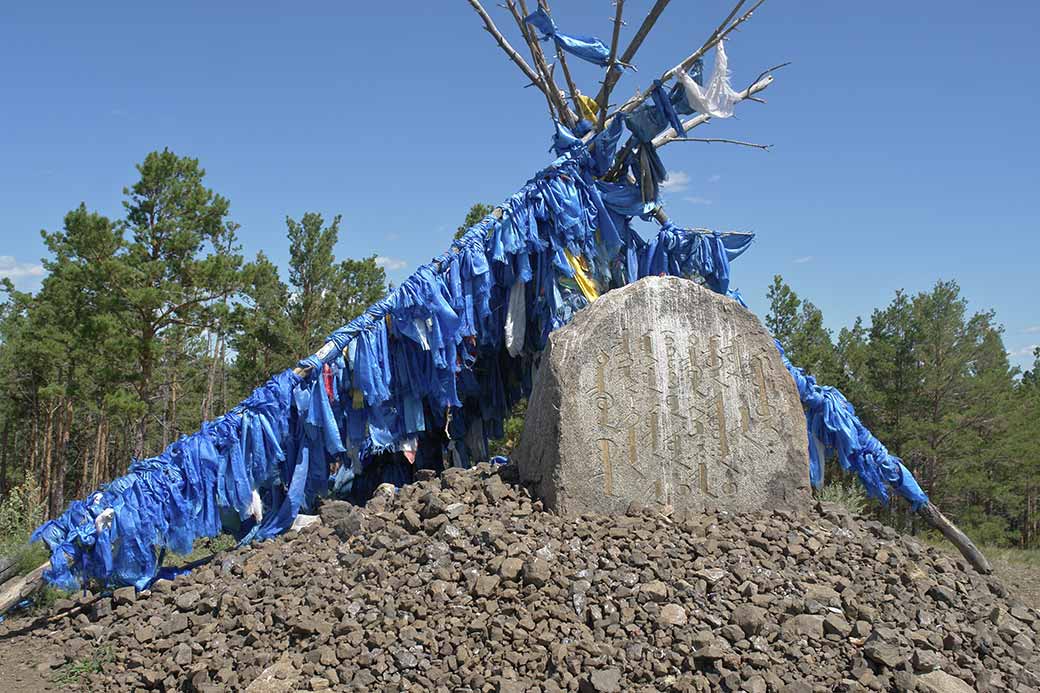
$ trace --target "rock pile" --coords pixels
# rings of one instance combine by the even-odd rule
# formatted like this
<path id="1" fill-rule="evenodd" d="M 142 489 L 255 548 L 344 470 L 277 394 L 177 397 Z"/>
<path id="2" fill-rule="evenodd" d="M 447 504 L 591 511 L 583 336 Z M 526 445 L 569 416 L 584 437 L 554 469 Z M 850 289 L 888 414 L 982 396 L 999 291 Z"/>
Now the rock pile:
<path id="1" fill-rule="evenodd" d="M 959 560 L 900 535 L 878 523 L 855 519 L 835 506 L 819 506 L 814 513 L 703 514 L 634 507 L 625 515 L 562 517 L 545 511 L 511 480 L 514 469 L 483 466 L 471 471 L 450 470 L 392 494 L 379 494 L 363 509 L 327 502 L 321 526 L 230 554 L 199 570 L 141 594 L 122 589 L 33 636 L 56 642 L 70 663 L 102 648 L 107 654 L 85 684 L 106 691 L 176 690 L 266 692 L 304 690 L 470 691 L 749 691 L 1034 691 L 1040 687 L 1036 641 L 1040 614 L 1012 599 L 996 579 L 980 576 Z"/>

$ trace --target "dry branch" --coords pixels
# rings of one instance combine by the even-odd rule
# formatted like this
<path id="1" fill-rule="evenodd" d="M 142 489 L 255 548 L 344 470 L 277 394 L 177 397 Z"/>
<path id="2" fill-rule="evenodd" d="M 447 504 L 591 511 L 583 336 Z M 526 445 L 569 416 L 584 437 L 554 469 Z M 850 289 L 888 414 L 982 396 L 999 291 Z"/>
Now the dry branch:
<path id="1" fill-rule="evenodd" d="M 43 585 L 43 574 L 50 566 L 49 560 L 26 575 L 11 579 L 0 588 L 0 615 L 4 614 Z"/>
<path id="2" fill-rule="evenodd" d="M 478 0 L 467 0 L 484 22 L 485 28 L 511 60 L 516 64 L 530 81 L 541 90 L 545 91 L 545 86 L 538 74 L 529 66 L 523 58 L 508 42 L 498 29 L 491 18 L 484 9 Z"/>
<path id="3" fill-rule="evenodd" d="M 736 140 L 721 138 L 700 138 L 678 137 L 669 141 L 678 142 L 690 142 L 713 143 L 724 143 L 756 148 L 768 151 L 773 145 L 760 144 Z"/>
<path id="4" fill-rule="evenodd" d="M 930 502 L 926 502 L 918 511 L 933 527 L 937 529 L 959 550 L 962 555 L 979 573 L 986 574 L 992 573 L 992 567 L 986 558 L 966 535 L 940 512 L 938 508 Z"/>
<path id="5" fill-rule="evenodd" d="M 525 39 L 536 67 L 547 89 L 547 96 L 551 101 L 560 121 L 571 128 L 577 120 L 564 99 L 558 86 L 555 82 L 552 70 L 546 62 L 541 48 L 532 28 L 527 25 L 525 18 L 528 14 L 525 0 L 519 0 L 520 12 L 518 12 L 515 0 L 507 0 L 507 6 L 517 25 Z"/>
<path id="6" fill-rule="evenodd" d="M 608 60 L 607 73 L 596 99 L 598 110 L 598 116 L 597 131 L 602 129 L 605 122 L 610 91 L 619 77 L 612 77 L 616 71 L 620 77 L 620 70 L 616 70 L 615 60 L 617 56 L 620 30 L 623 23 L 623 16 L 624 0 L 615 0 L 615 13 L 611 44 Z M 660 0 L 667 4 L 668 0 Z"/>
<path id="7" fill-rule="evenodd" d="M 572 101 L 576 104 L 578 97 L 578 90 L 572 78 L 566 59 L 565 55 L 561 48 L 557 45 L 556 52 L 558 62 L 562 69 Z M 549 7 L 548 0 L 539 0 L 539 6 L 543 9 L 545 13 L 551 17 L 551 11 Z M 580 113 L 580 109 L 577 111 Z"/>
<path id="8" fill-rule="evenodd" d="M 625 50 L 617 65 L 612 61 L 597 98 L 597 103 L 601 103 L 601 110 L 605 113 L 609 100 L 610 93 L 621 75 L 621 66 L 631 63 L 641 45 L 656 23 L 665 8 L 671 0 L 657 0 L 638 30 Z M 601 117 L 598 129 L 602 130 L 605 125 L 605 117 Z"/>

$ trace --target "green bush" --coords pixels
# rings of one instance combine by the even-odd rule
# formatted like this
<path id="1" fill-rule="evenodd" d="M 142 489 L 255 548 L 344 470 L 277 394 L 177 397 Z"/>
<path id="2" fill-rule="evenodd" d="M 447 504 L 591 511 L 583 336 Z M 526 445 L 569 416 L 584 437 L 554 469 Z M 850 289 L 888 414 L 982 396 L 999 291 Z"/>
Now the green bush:
<path id="1" fill-rule="evenodd" d="M 864 514 L 868 505 L 868 499 L 862 488 L 858 484 L 837 482 L 825 485 L 821 488 L 814 491 L 817 499 L 823 502 L 830 502 L 840 505 L 853 514 L 860 515 Z"/>
<path id="2" fill-rule="evenodd" d="M 43 522 L 44 509 L 38 484 L 31 475 L 27 474 L 22 484 L 13 488 L 0 504 L 0 557 L 17 559 L 18 565 L 18 573 L 23 574 L 31 571 L 47 560 L 47 552 L 42 543 L 28 544 L 30 533 Z"/>
<path id="3" fill-rule="evenodd" d="M 527 407 L 527 400 L 522 398 L 513 408 L 510 415 L 504 422 L 504 438 L 490 441 L 489 451 L 492 456 L 499 455 L 509 457 L 518 444 L 523 428 Z"/>

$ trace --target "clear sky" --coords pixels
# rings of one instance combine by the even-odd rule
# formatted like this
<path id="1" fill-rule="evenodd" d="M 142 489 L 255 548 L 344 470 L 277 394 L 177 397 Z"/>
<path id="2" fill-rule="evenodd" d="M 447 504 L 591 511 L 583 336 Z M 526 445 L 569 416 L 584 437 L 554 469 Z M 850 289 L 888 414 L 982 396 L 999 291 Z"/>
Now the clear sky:
<path id="1" fill-rule="evenodd" d="M 3 3 L 0 20 L 0 271 L 26 290 L 39 286 L 40 228 L 59 229 L 64 213 L 81 202 L 112 217 L 121 216 L 121 189 L 135 180 L 134 166 L 149 150 L 165 148 L 201 159 L 210 187 L 229 198 L 247 256 L 262 249 L 283 266 L 287 257 L 284 218 L 312 210 L 344 216 L 338 256 L 379 255 L 394 279 L 443 250 L 472 202 L 500 202 L 547 162 L 550 130 L 544 102 L 494 44 L 465 0 L 290 3 L 182 0 L 175 3 L 84 2 Z M 1027 365 L 1032 345 L 1040 344 L 1038 182 L 1037 33 L 1040 3 L 1025 0 L 985 3 L 963 0 L 844 2 L 816 0 L 769 0 L 727 46 L 736 87 L 744 86 L 766 67 L 793 60 L 764 95 L 769 104 L 741 103 L 736 118 L 698 128 L 696 135 L 744 139 L 775 145 L 770 153 L 724 145 L 676 143 L 661 150 L 673 177 L 666 199 L 669 214 L 680 225 L 756 231 L 759 239 L 733 267 L 735 284 L 758 313 L 766 310 L 765 289 L 775 272 L 820 306 L 833 330 L 888 302 L 896 289 L 923 290 L 940 278 L 958 280 L 973 309 L 995 309 L 1015 364 Z M 615 93 L 620 99 L 695 49 L 729 9 L 721 0 L 674 0 Z M 609 38 L 610 0 L 554 0 L 554 17 L 564 30 Z M 652 1 L 627 0 L 624 46 Z M 598 69 L 571 61 L 586 92 L 595 92 Z M 509 15 L 492 0 L 484 3 L 501 27 L 516 38 Z"/>

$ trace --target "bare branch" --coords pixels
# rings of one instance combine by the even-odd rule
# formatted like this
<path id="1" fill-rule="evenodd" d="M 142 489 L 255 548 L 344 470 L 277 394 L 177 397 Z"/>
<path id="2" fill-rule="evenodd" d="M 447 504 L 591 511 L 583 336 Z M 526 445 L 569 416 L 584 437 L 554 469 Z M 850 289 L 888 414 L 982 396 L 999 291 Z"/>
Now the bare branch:
<path id="1" fill-rule="evenodd" d="M 768 144 L 761 144 L 722 138 L 700 138 L 678 137 L 668 141 L 673 142 L 690 142 L 713 143 L 724 143 L 756 148 L 768 151 L 774 145 Z"/>
<path id="2" fill-rule="evenodd" d="M 738 97 L 737 102 L 751 98 L 753 95 L 769 87 L 772 83 L 774 78 L 768 74 L 750 86 L 737 94 Z M 655 137 L 652 142 L 654 147 L 660 147 L 681 137 L 670 127 L 669 129 Z M 712 118 L 705 114 L 700 114 L 683 121 L 683 127 L 685 133 L 696 127 L 710 120 Z"/>
<path id="3" fill-rule="evenodd" d="M 491 18 L 484 9 L 478 0 L 468 0 L 471 5 L 484 22 L 485 28 L 491 35 L 511 60 L 516 64 L 532 83 L 544 92 L 546 87 L 539 76 L 526 62 L 523 58 L 508 42 L 498 29 Z"/>
<path id="4" fill-rule="evenodd" d="M 530 51 L 536 67 L 540 76 L 541 83 L 546 86 L 544 93 L 546 99 L 550 117 L 554 121 L 558 119 L 557 110 L 557 102 L 554 98 L 549 86 L 551 79 L 550 75 L 541 73 L 542 64 L 537 59 L 537 52 L 531 47 L 532 38 L 529 34 L 529 29 L 524 23 L 517 10 L 513 0 L 507 0 L 506 8 L 510 11 Z"/>
<path id="5" fill-rule="evenodd" d="M 769 68 L 768 68 L 760 73 L 751 83 L 756 83 L 764 77 L 773 73 L 778 70 L 788 66 L 792 64 L 791 60 Z"/>
<path id="6" fill-rule="evenodd" d="M 536 66 L 548 90 L 547 95 L 551 100 L 560 120 L 569 127 L 573 127 L 576 118 L 569 108 L 554 80 L 552 71 L 546 62 L 541 48 L 532 28 L 527 25 L 525 18 L 528 14 L 525 0 L 519 0 L 520 9 L 523 13 L 518 12 L 515 0 L 507 0 L 507 6 L 517 24 L 527 43 Z"/>
<path id="7" fill-rule="evenodd" d="M 629 66 L 641 45 L 670 1 L 671 0 L 657 0 L 619 60 L 617 65 L 611 65 L 605 78 L 597 102 L 601 99 L 605 106 L 609 101 L 609 96 L 621 74 L 620 66 Z M 603 129 L 606 124 L 604 120 L 599 129 Z"/>
<path id="8" fill-rule="evenodd" d="M 557 45 L 556 50 L 557 60 L 563 71 L 566 83 L 567 83 L 572 101 L 577 105 L 578 90 L 572 78 L 566 59 L 565 55 L 561 48 Z M 551 11 L 548 4 L 548 0 L 539 0 L 539 5 L 547 14 L 551 16 Z M 580 107 L 577 112 L 580 114 Z"/>
<path id="9" fill-rule="evenodd" d="M 620 70 L 615 70 L 615 62 L 619 41 L 620 29 L 624 23 L 622 18 L 623 14 L 624 0 L 615 0 L 616 7 L 611 45 L 609 54 L 607 72 L 602 86 L 596 98 L 599 113 L 597 130 L 602 130 L 605 122 L 609 96 L 611 90 L 618 77 L 611 77 L 616 72 L 620 76 Z M 661 0 L 666 4 L 670 0 Z"/>

